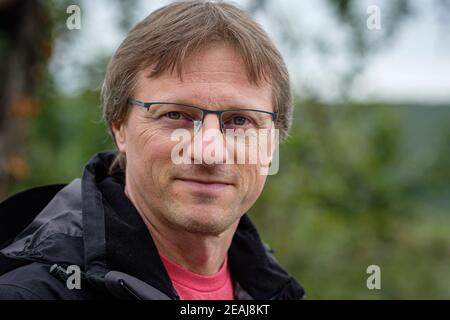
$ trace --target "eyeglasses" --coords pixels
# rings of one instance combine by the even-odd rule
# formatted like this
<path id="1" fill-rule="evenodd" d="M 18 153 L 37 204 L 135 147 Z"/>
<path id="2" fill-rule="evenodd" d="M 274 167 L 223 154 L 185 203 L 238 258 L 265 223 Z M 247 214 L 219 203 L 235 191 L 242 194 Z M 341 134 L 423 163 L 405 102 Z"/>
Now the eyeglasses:
<path id="1" fill-rule="evenodd" d="M 177 103 L 163 102 L 146 102 L 129 98 L 128 102 L 133 105 L 143 107 L 147 109 L 146 115 L 164 128 L 173 130 L 182 128 L 196 131 L 200 129 L 207 114 L 215 114 L 219 117 L 220 129 L 222 133 L 229 129 L 235 130 L 240 129 L 245 131 L 251 129 L 270 129 L 272 125 L 277 119 L 277 112 L 272 112 L 254 109 L 240 109 L 212 110 L 201 108 L 196 106 Z"/>

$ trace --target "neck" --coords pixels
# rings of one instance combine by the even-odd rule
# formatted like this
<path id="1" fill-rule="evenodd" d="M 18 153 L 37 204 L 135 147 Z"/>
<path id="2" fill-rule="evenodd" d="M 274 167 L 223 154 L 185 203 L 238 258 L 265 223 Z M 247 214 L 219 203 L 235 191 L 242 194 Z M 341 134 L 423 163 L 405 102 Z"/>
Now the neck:
<path id="1" fill-rule="evenodd" d="M 220 268 L 224 260 L 230 246 L 232 239 L 237 227 L 239 220 L 234 223 L 224 232 L 218 235 L 202 234 L 189 232 L 172 226 L 158 218 L 155 214 L 144 214 L 145 210 L 140 207 L 139 203 L 125 187 L 125 193 L 137 209 L 149 231 L 160 255 L 194 273 L 202 275 L 211 275 L 217 272 Z"/>
<path id="2" fill-rule="evenodd" d="M 211 275 L 218 272 L 224 260 L 229 248 L 235 228 L 226 231 L 218 236 L 201 235 L 177 230 L 170 230 L 161 226 L 155 226 L 150 222 L 146 222 L 148 228 L 154 240 L 160 254 L 169 260 L 177 264 L 194 273 L 202 275 Z"/>

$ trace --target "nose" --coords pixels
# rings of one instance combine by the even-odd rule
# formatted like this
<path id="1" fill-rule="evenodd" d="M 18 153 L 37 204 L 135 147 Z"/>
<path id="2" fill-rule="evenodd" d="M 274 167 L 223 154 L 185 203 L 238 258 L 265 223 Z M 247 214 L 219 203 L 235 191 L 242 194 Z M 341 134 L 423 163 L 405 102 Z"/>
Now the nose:
<path id="1" fill-rule="evenodd" d="M 219 119 L 219 115 L 210 113 L 204 117 L 201 132 L 197 133 L 194 138 L 194 148 L 193 157 L 194 163 L 198 163 L 210 165 L 217 164 L 224 164 L 226 161 L 226 149 Z"/>
<path id="2" fill-rule="evenodd" d="M 220 116 L 217 114 L 211 113 L 209 113 L 205 115 L 202 125 L 203 131 L 205 131 L 209 129 L 219 129 L 217 130 L 221 131 Z"/>

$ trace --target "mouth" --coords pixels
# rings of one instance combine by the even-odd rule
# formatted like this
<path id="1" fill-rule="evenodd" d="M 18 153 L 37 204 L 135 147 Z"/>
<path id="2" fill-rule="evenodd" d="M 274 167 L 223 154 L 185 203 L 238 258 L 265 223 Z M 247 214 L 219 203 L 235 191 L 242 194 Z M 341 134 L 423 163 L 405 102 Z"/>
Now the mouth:
<path id="1" fill-rule="evenodd" d="M 233 186 L 233 184 L 229 182 L 220 180 L 206 180 L 194 178 L 177 178 L 174 180 L 181 182 L 185 187 L 189 188 L 194 191 L 205 192 L 209 192 L 220 191 Z"/>

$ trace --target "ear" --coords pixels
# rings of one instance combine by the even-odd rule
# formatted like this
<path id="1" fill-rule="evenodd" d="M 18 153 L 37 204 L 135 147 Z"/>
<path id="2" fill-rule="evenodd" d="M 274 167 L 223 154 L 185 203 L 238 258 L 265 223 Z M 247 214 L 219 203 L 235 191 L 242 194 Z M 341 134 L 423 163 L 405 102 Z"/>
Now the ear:
<path id="1" fill-rule="evenodd" d="M 126 130 L 125 122 L 121 121 L 123 122 L 112 122 L 112 130 L 114 134 L 116 144 L 120 152 L 125 153 L 126 153 Z"/>

